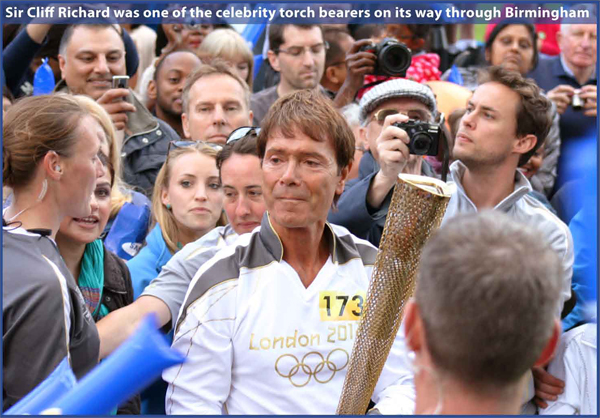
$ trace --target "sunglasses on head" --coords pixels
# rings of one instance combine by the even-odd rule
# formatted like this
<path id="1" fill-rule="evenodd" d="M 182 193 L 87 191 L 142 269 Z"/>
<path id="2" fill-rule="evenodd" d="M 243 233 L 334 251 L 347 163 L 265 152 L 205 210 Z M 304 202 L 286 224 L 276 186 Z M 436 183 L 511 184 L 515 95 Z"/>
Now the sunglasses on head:
<path id="1" fill-rule="evenodd" d="M 251 135 L 258 136 L 262 128 L 257 127 L 253 127 L 248 126 L 242 127 L 236 129 L 231 133 L 227 139 L 226 143 L 227 145 L 232 144 L 245 137 Z"/>
<path id="2" fill-rule="evenodd" d="M 387 116 L 393 115 L 401 113 L 406 114 L 411 119 L 415 119 L 423 121 L 427 121 L 429 118 L 427 114 L 423 111 L 419 110 L 408 111 L 407 113 L 398 111 L 398 110 L 390 108 L 381 109 L 374 114 L 371 121 L 376 121 L 380 124 L 383 124 Z"/>
<path id="3" fill-rule="evenodd" d="M 179 148 L 184 148 L 193 146 L 201 144 L 208 146 L 218 152 L 219 152 L 224 148 L 220 145 L 204 141 L 186 141 L 180 140 L 178 141 L 171 141 L 169 142 L 165 164 L 167 163 L 172 149 Z"/>

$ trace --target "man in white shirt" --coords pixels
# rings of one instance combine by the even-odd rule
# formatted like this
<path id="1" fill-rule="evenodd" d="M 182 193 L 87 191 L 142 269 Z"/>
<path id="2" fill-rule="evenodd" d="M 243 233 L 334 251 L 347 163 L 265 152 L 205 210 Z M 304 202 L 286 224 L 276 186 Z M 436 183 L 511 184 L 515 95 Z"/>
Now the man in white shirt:
<path id="1" fill-rule="evenodd" d="M 162 378 L 169 383 L 165 408 L 167 414 L 334 414 L 339 400 L 377 251 L 374 246 L 353 236 L 346 229 L 326 223 L 328 211 L 342 193 L 354 152 L 354 137 L 348 125 L 329 100 L 316 91 L 304 90 L 280 98 L 265 117 L 258 140 L 259 155 L 262 159 L 263 191 L 267 209 L 260 228 L 240 238 L 235 245 L 225 248 L 201 268 L 190 286 L 176 326 L 173 347 L 186 355 L 185 364 L 165 370 Z M 372 397 L 379 412 L 411 414 L 414 409 L 414 392 L 411 375 L 405 363 L 403 340 L 398 334 Z"/>

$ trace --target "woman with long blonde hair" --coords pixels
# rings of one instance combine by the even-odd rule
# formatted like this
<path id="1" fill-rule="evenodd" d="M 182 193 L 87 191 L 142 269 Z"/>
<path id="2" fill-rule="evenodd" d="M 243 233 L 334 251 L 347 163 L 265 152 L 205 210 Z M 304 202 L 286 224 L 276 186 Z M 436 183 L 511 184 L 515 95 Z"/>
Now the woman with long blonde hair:
<path id="1" fill-rule="evenodd" d="M 162 268 L 176 252 L 188 243 L 195 241 L 218 225 L 224 225 L 223 204 L 223 194 L 216 164 L 216 159 L 221 147 L 215 144 L 187 141 L 171 142 L 166 161 L 158 174 L 153 193 L 152 204 L 155 226 L 146 238 L 146 246 L 128 264 L 131 274 L 136 298 L 140 295 L 151 280 L 158 276 Z"/>

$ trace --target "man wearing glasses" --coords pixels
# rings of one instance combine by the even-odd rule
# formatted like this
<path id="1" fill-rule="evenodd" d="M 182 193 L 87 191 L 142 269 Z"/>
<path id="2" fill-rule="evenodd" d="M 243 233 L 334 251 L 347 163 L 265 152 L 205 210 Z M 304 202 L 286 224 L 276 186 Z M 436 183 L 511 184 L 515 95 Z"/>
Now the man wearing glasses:
<path id="1" fill-rule="evenodd" d="M 361 127 L 359 133 L 368 147 L 360 162 L 358 179 L 349 182 L 338 204 L 338 211 L 332 211 L 327 219 L 331 222 L 346 227 L 354 234 L 378 246 L 380 241 L 392 193 L 398 173 L 419 174 L 434 177 L 434 172 L 430 165 L 420 156 L 409 154 L 409 138 L 406 132 L 392 124 L 404 122 L 410 119 L 430 122 L 434 122 L 438 116 L 435 98 L 432 91 L 428 86 L 406 79 L 394 79 L 375 86 L 364 95 L 359 104 Z"/>
<path id="2" fill-rule="evenodd" d="M 268 57 L 270 64 L 274 70 L 280 73 L 280 82 L 276 85 L 252 95 L 251 102 L 251 108 L 254 114 L 254 125 L 259 125 L 272 104 L 280 97 L 298 90 L 318 88 L 324 71 L 327 45 L 324 39 L 321 25 L 300 25 L 288 24 L 284 25 L 276 24 L 269 27 L 269 46 Z"/>

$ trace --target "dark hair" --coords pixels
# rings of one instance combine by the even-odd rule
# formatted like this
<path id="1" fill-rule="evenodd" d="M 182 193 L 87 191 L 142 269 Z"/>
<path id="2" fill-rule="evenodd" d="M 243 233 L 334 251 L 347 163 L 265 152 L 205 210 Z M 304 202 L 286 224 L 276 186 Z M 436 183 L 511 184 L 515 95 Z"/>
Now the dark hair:
<path id="1" fill-rule="evenodd" d="M 81 26 L 89 29 L 93 29 L 97 30 L 111 28 L 116 32 L 122 41 L 122 36 L 114 26 L 114 25 L 106 23 L 97 23 L 95 24 L 74 24 L 67 26 L 62 35 L 60 42 L 58 51 L 60 55 L 65 56 L 67 47 L 71 39 L 75 29 Z M 123 40 L 123 48 L 125 51 L 125 44 Z"/>
<path id="2" fill-rule="evenodd" d="M 224 162 L 235 154 L 242 155 L 253 155 L 258 157 L 257 139 L 256 135 L 246 135 L 246 136 L 238 140 L 232 144 L 226 144 L 223 148 L 219 153 L 217 157 L 216 163 L 220 173 L 222 166 Z"/>
<path id="3" fill-rule="evenodd" d="M 369 38 L 382 36 L 385 31 L 385 25 L 379 24 L 349 24 L 348 26 L 350 33 L 355 40 L 369 39 Z"/>
<path id="4" fill-rule="evenodd" d="M 537 66 L 539 56 L 538 52 L 537 43 L 537 34 L 534 25 L 526 21 L 514 20 L 504 21 L 496 25 L 490 33 L 488 38 L 485 43 L 485 50 L 491 52 L 492 45 L 495 39 L 502 30 L 509 26 L 514 25 L 520 25 L 526 27 L 530 35 L 532 43 L 533 49 L 533 56 L 532 67 L 529 69 L 532 70 Z"/>
<path id="5" fill-rule="evenodd" d="M 324 40 L 330 45 L 326 53 L 325 68 L 327 68 L 333 64 L 345 60 L 346 53 L 347 52 L 341 49 L 340 42 L 344 36 L 350 36 L 349 32 L 346 30 L 335 28 L 331 28 L 324 31 Z"/>
<path id="6" fill-rule="evenodd" d="M 490 82 L 497 82 L 509 88 L 520 96 L 520 100 L 517 109 L 516 118 L 517 122 L 516 133 L 517 137 L 523 137 L 530 134 L 536 136 L 537 140 L 535 146 L 528 152 L 522 155 L 519 160 L 519 166 L 526 164 L 529 159 L 544 142 L 548 134 L 552 124 L 552 118 L 550 113 L 551 107 L 551 101 L 541 94 L 541 90 L 533 79 L 525 78 L 517 71 L 511 71 L 499 66 L 492 66 L 485 69 L 480 70 L 478 79 L 479 85 Z"/>
<path id="7" fill-rule="evenodd" d="M 258 137 L 258 153 L 261 160 L 264 158 L 268 139 L 273 135 L 278 133 L 289 139 L 293 139 L 296 132 L 300 132 L 317 142 L 330 142 L 333 147 L 338 168 L 338 173 L 350 164 L 353 159 L 355 150 L 355 140 L 354 135 L 345 119 L 332 104 L 331 100 L 327 98 L 318 90 L 299 90 L 278 99 L 270 108 L 267 114 L 261 123 L 261 131 Z M 335 195 L 334 200 L 334 208 L 339 196 Z"/>
<path id="8" fill-rule="evenodd" d="M 283 36 L 285 28 L 289 26 L 294 26 L 304 30 L 308 30 L 314 27 L 318 27 L 321 31 L 322 36 L 324 37 L 322 25 L 312 24 L 303 25 L 289 24 L 273 24 L 269 26 L 268 41 L 269 39 L 269 49 L 277 53 L 278 53 L 280 47 L 285 41 Z"/>
<path id="9" fill-rule="evenodd" d="M 180 49 L 176 49 L 168 52 L 160 57 L 159 58 L 156 64 L 156 66 L 153 77 L 154 81 L 158 81 L 158 75 L 167 57 L 173 54 L 182 52 L 189 53 L 193 55 L 198 57 L 198 53 L 197 55 L 194 51 L 184 48 Z"/>

